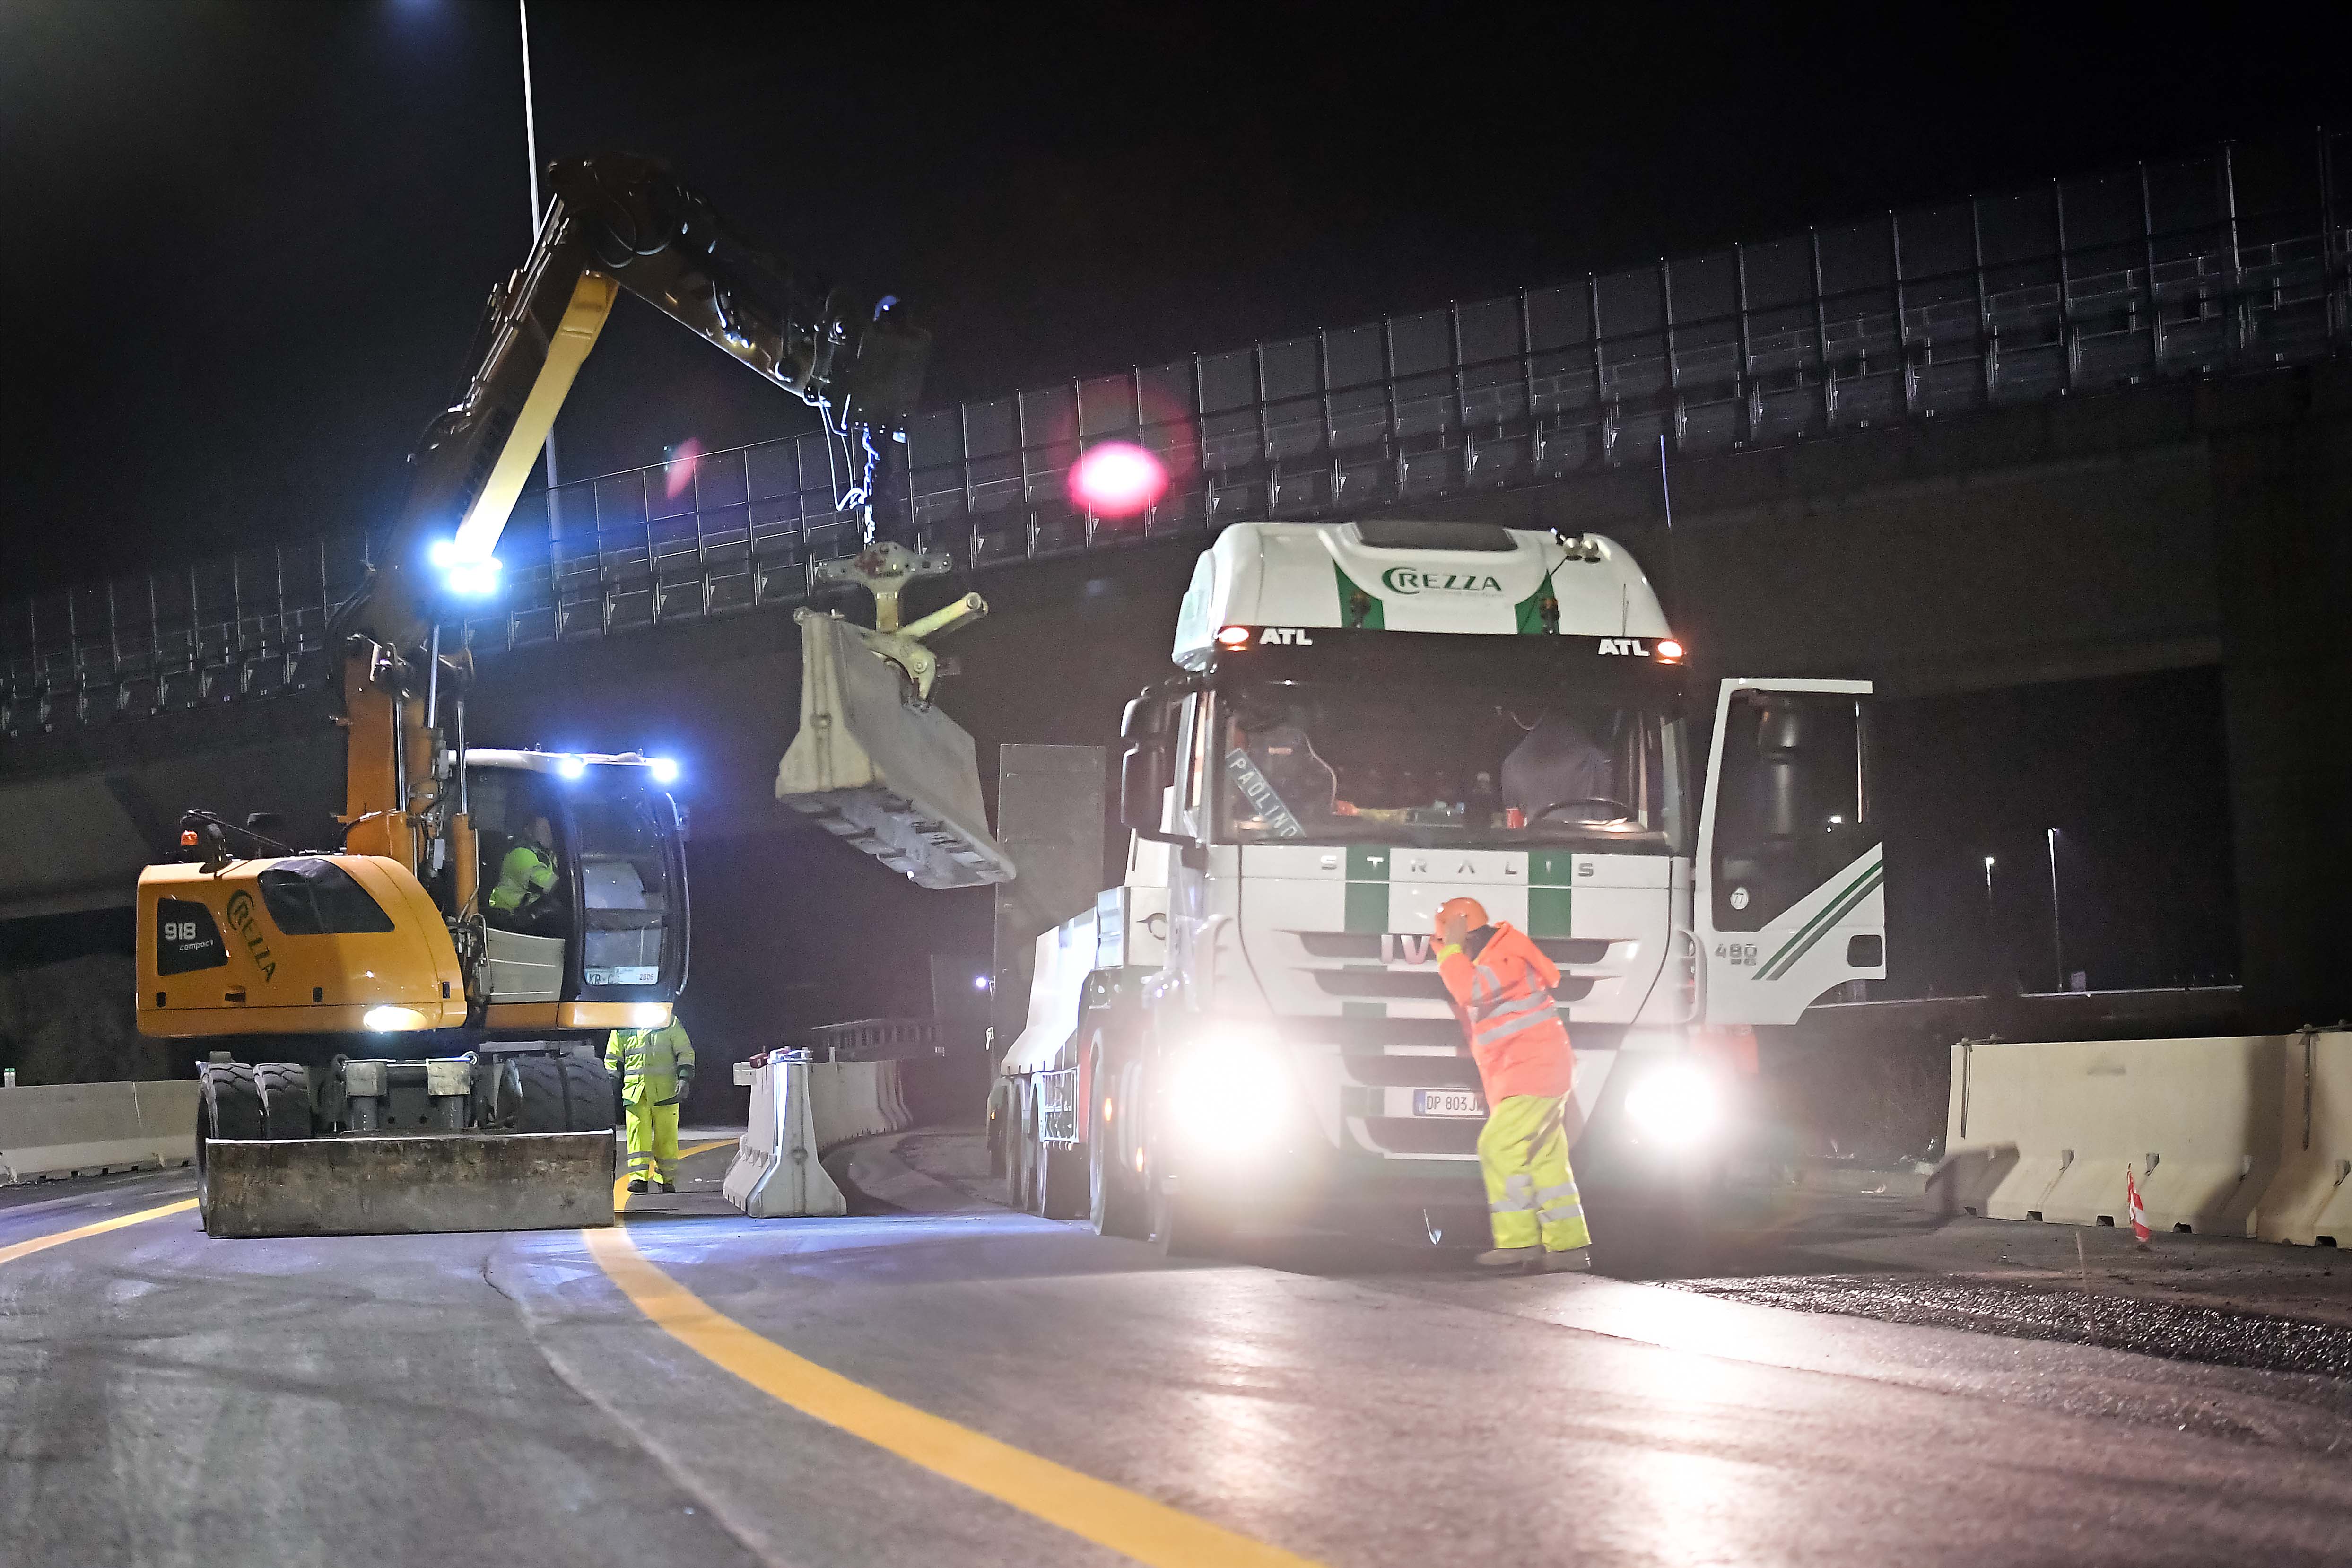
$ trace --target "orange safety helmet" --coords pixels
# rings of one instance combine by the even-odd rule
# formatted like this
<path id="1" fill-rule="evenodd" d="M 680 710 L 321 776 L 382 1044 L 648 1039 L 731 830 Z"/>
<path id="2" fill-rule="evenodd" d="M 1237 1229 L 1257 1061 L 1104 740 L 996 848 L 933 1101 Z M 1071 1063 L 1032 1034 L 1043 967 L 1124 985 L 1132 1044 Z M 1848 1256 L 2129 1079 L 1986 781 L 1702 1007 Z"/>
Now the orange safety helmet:
<path id="1" fill-rule="evenodd" d="M 1457 915 L 1463 918 L 1468 930 L 1475 930 L 1492 923 L 1483 905 L 1474 899 L 1463 897 L 1450 900 L 1439 907 L 1434 917 L 1433 929 L 1442 931 L 1449 918 Z"/>

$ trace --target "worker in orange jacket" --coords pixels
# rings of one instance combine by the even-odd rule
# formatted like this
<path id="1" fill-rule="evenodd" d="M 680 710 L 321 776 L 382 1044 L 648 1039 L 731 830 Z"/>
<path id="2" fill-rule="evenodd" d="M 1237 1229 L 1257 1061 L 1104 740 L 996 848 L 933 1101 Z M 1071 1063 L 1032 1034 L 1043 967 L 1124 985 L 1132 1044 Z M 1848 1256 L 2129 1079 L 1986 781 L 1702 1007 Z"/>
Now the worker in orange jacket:
<path id="1" fill-rule="evenodd" d="M 1461 897 L 1441 906 L 1435 921 L 1440 973 L 1462 1018 L 1490 1113 L 1476 1145 L 1488 1199 L 1494 1247 L 1475 1259 L 1482 1268 L 1580 1271 L 1589 1268 L 1591 1237 L 1570 1163 L 1564 1116 L 1573 1077 L 1572 1049 L 1551 994 L 1559 972 L 1529 937 L 1507 922 L 1493 922 L 1476 900 Z"/>

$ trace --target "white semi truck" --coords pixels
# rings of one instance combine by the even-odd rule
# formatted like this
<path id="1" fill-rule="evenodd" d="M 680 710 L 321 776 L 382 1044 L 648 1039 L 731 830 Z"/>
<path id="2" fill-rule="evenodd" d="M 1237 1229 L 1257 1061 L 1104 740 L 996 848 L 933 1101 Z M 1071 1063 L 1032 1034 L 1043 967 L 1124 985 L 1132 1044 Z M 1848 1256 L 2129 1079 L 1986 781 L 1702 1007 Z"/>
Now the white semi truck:
<path id="1" fill-rule="evenodd" d="M 1474 1146 L 1486 1108 L 1429 941 L 1437 906 L 1463 895 L 1526 931 L 1555 962 L 1577 1065 L 1570 1127 L 1586 1183 L 1680 1174 L 1706 1165 L 1725 1095 L 1707 1032 L 1791 1021 L 1833 987 L 1885 974 L 1884 858 L 1864 775 L 1865 681 L 1736 678 L 1699 691 L 1643 571 L 1615 542 L 1475 523 L 1378 521 L 1229 526 L 1201 557 L 1177 620 L 1173 675 L 1128 705 L 1118 793 L 1131 847 L 1122 884 L 1037 941 L 1027 1025 L 1003 1058 L 990 1105 L 992 1150 L 1026 1206 L 1184 1251 L 1213 1249 L 1238 1221 L 1471 1212 L 1483 1206 Z"/>

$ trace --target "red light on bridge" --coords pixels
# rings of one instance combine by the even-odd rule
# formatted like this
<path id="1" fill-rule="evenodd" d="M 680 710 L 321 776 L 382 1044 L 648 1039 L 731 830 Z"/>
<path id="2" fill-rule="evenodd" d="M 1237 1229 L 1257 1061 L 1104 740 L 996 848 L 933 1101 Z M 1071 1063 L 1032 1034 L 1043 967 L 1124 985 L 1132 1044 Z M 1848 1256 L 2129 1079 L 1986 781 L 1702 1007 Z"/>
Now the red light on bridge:
<path id="1" fill-rule="evenodd" d="M 1069 489 L 1073 503 L 1099 517 L 1122 518 L 1139 514 L 1160 500 L 1169 484 L 1167 468 L 1152 453 L 1132 443 L 1108 440 L 1087 448 L 1070 470 Z"/>

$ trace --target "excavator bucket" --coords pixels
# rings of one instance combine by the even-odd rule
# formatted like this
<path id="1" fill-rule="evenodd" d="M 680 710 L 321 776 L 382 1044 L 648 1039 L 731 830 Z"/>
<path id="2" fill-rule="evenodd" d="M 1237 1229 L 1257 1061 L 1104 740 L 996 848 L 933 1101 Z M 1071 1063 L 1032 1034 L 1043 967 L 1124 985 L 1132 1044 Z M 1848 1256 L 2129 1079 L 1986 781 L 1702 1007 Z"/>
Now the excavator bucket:
<path id="1" fill-rule="evenodd" d="M 407 1234 L 607 1226 L 614 1222 L 615 1146 L 611 1131 L 559 1133 L 472 1133 L 205 1142 L 203 1150 L 199 1207 L 206 1232 L 215 1237 Z"/>
<path id="2" fill-rule="evenodd" d="M 972 738 L 941 710 L 919 698 L 902 667 L 880 652 L 892 639 L 825 613 L 800 610 L 803 662 L 799 729 L 782 762 L 775 796 L 846 842 L 927 888 L 942 889 L 1012 880 L 1015 868 L 988 830 Z"/>

